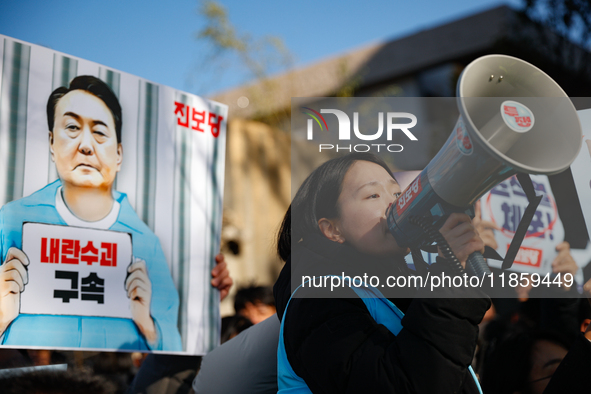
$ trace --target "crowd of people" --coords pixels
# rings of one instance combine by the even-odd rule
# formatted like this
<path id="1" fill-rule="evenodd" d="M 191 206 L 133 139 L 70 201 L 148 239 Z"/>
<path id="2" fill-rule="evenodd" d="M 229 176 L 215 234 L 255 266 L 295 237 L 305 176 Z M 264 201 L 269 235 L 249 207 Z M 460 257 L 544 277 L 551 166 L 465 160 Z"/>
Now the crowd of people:
<path id="1" fill-rule="evenodd" d="M 451 214 L 439 230 L 460 265 L 455 267 L 442 252 L 431 265 L 418 260 L 410 267 L 404 259 L 411 251 L 399 245 L 389 232 L 385 213 L 400 195 L 401 189 L 387 164 L 373 154 L 352 154 L 325 162 L 304 181 L 286 213 L 277 237 L 277 251 L 285 265 L 273 288 L 253 286 L 237 290 L 234 301 L 235 315 L 222 319 L 222 344 L 204 357 L 132 353 L 92 353 L 3 349 L 0 353 L 0 368 L 68 363 L 68 371 L 44 370 L 2 377 L 3 392 L 195 393 L 347 393 L 370 392 L 419 393 L 556 393 L 587 392 L 591 386 L 591 271 L 585 268 L 586 284 L 552 287 L 553 297 L 537 298 L 532 288 L 519 289 L 513 298 L 490 299 L 483 289 L 468 287 L 410 288 L 387 299 L 377 287 L 351 283 L 336 290 L 302 284 L 301 278 L 368 274 L 413 275 L 463 274 L 468 256 L 491 246 L 493 225 L 462 213 Z M 225 298 L 232 283 L 222 255 L 218 255 L 211 282 Z M 557 272 L 565 268 L 558 263 L 552 268 Z"/>

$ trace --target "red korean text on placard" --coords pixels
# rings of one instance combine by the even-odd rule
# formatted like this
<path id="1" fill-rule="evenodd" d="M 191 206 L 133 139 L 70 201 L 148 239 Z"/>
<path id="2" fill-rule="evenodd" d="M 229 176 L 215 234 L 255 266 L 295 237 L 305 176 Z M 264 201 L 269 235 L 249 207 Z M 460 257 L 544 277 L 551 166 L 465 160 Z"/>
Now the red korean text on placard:
<path id="1" fill-rule="evenodd" d="M 59 263 L 60 252 L 59 248 L 60 248 L 60 239 L 52 239 L 48 240 L 47 238 L 41 238 L 41 254 L 40 259 L 41 263 Z M 48 248 L 48 243 L 49 245 L 49 251 Z"/>
<path id="2" fill-rule="evenodd" d="M 521 246 L 515 258 L 514 263 L 522 265 L 536 267 L 540 267 L 542 261 L 543 251 L 540 249 L 532 248 Z M 508 250 L 510 245 L 507 245 Z"/>
<path id="3" fill-rule="evenodd" d="M 52 238 L 42 237 L 41 242 L 40 263 L 67 264 L 79 264 L 84 262 L 88 265 L 92 265 L 100 261 L 100 266 L 106 266 L 117 267 L 117 243 L 102 242 L 99 249 L 95 247 L 92 241 L 88 241 L 83 248 L 79 240 Z"/>
<path id="4" fill-rule="evenodd" d="M 192 129 L 200 132 L 204 132 L 204 130 L 202 127 L 203 124 L 205 119 L 205 115 L 206 111 L 198 111 L 194 108 L 188 107 L 187 105 L 187 112 L 191 111 L 192 115 L 192 121 L 194 122 L 190 129 Z"/>
<path id="5" fill-rule="evenodd" d="M 175 109 L 174 113 L 177 118 L 177 125 L 200 132 L 204 132 L 203 125 L 206 124 L 210 126 L 211 133 L 216 139 L 219 135 L 222 123 L 224 117 L 211 112 L 208 112 L 204 110 L 200 111 L 186 104 L 175 101 Z"/>
<path id="6" fill-rule="evenodd" d="M 98 262 L 99 257 L 98 256 L 99 252 L 97 248 L 95 247 L 94 246 L 92 241 L 88 241 L 87 245 L 82 249 L 82 254 L 81 260 L 87 263 L 87 265 L 91 265 L 96 262 Z"/>
<path id="7" fill-rule="evenodd" d="M 61 249 L 62 253 L 61 262 L 65 264 L 78 264 L 80 255 L 80 243 L 78 240 L 64 239 L 62 241 L 62 247 Z"/>
<path id="8" fill-rule="evenodd" d="M 101 245 L 101 255 L 100 266 L 108 266 L 117 267 L 117 243 L 110 243 L 103 242 Z"/>

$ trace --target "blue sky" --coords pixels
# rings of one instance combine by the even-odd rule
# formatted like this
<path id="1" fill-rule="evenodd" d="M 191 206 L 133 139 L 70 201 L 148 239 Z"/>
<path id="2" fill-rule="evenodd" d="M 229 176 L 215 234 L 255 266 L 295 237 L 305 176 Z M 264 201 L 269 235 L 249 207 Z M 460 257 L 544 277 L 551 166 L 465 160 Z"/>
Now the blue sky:
<path id="1" fill-rule="evenodd" d="M 147 0 L 77 0 L 1 0 L 0 5 L 0 34 L 23 40 L 86 59 L 166 85 L 200 95 L 205 95 L 245 83 L 248 78 L 238 64 L 217 78 L 215 71 L 219 64 L 210 67 L 204 60 L 210 52 L 210 47 L 195 38 L 197 33 L 204 25 L 204 18 L 198 14 L 199 0 L 178 0 L 170 2 Z M 296 66 L 305 65 L 368 44 L 400 37 L 503 4 L 521 6 L 522 0 L 419 0 L 391 1 L 367 0 L 363 2 L 350 0 L 337 1 L 257 1 L 219 0 L 228 12 L 230 20 L 239 33 L 248 34 L 254 39 L 270 36 L 280 37 L 293 56 Z"/>

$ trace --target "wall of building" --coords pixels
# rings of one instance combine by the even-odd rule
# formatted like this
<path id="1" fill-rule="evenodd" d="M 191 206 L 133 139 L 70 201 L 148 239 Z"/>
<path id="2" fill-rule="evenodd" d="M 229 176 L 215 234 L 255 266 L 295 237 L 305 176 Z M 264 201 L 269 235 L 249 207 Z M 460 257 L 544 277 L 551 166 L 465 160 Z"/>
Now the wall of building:
<path id="1" fill-rule="evenodd" d="M 222 238 L 222 249 L 235 283 L 233 293 L 238 287 L 251 284 L 268 285 L 273 284 L 283 264 L 278 258 L 274 248 L 275 235 L 290 202 L 290 137 L 288 133 L 259 122 L 241 119 L 229 121 L 227 139 L 226 168 Z M 222 306 L 222 316 L 233 313 L 231 296 Z"/>

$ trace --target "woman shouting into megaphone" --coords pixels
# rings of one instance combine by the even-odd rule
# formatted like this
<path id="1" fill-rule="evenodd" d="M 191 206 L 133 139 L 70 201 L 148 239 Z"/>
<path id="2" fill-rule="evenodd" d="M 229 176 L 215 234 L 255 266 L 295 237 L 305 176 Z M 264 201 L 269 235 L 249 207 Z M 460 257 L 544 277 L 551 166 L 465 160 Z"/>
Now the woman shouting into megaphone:
<path id="1" fill-rule="evenodd" d="M 282 321 L 278 354 L 278 376 L 279 392 L 357 393 L 362 392 L 479 393 L 478 384 L 469 366 L 475 350 L 479 323 L 490 305 L 490 300 L 478 289 L 449 286 L 418 288 L 416 272 L 409 268 L 404 258 L 410 250 L 399 247 L 387 229 L 386 210 L 402 192 L 387 165 L 375 155 L 365 153 L 349 155 L 328 161 L 315 170 L 302 184 L 284 218 L 278 237 L 278 252 L 286 264 L 274 288 L 278 315 Z M 452 214 L 440 230 L 462 266 L 473 251 L 483 251 L 485 245 L 466 214 Z M 431 266 L 427 275 L 440 275 L 450 269 L 445 260 L 439 259 Z M 382 291 L 398 286 L 397 298 L 389 300 L 382 295 Z"/>

